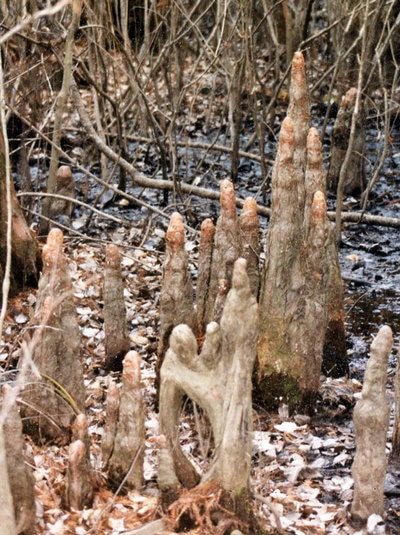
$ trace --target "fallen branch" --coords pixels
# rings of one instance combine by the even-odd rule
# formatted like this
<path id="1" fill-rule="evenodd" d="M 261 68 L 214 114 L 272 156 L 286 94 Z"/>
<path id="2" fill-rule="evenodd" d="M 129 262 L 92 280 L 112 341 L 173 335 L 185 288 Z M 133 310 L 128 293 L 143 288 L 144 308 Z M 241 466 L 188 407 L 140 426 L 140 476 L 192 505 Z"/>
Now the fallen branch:
<path id="1" fill-rule="evenodd" d="M 148 178 L 131 164 L 122 158 L 109 147 L 104 144 L 93 128 L 89 118 L 86 114 L 87 119 L 84 124 L 84 128 L 89 123 L 90 129 L 87 133 L 99 150 L 105 154 L 110 160 L 124 168 L 133 178 L 136 186 L 173 191 L 174 185 L 173 181 Z M 170 215 L 128 193 L 123 191 L 112 185 L 105 182 L 81 165 L 65 151 L 61 150 L 59 154 L 78 170 L 123 198 L 140 205 L 156 213 L 160 216 L 169 220 Z M 359 212 L 346 212 L 341 214 L 342 223 L 366 224 L 387 227 L 400 228 L 400 218 L 371 215 Z M 182 182 L 181 189 L 184 193 L 196 195 L 201 198 L 218 201 L 220 194 L 219 190 L 213 190 L 188 184 Z M 14 108 L 9 106 L 10 110 L 14 113 L 42 139 L 52 146 L 52 140 L 33 125 Z M 259 215 L 269 218 L 271 213 L 270 209 L 257 203 L 257 211 Z M 52 195 L 41 192 L 19 192 L 17 196 L 45 196 Z M 335 212 L 328 210 L 327 215 L 330 221 L 335 221 Z M 236 205 L 241 209 L 244 204 L 244 199 L 236 198 Z M 81 201 L 74 200 L 74 203 L 81 205 Z M 191 227 L 185 226 L 186 230 L 193 231 Z M 76 100 L 74 87 L 73 94 L 75 102 Z M 82 103 L 83 112 L 86 112 Z M 91 210 L 97 211 L 92 207 Z"/>
<path id="2" fill-rule="evenodd" d="M 86 132 L 98 149 L 108 157 L 112 161 L 116 163 L 128 173 L 130 174 L 136 186 L 166 190 L 173 190 L 175 186 L 174 182 L 169 180 L 158 180 L 147 177 L 103 142 L 93 127 L 84 105 L 80 96 L 78 88 L 75 84 L 72 89 L 72 97 L 80 117 L 81 121 Z M 353 212 L 348 212 L 341 215 L 341 222 L 364 223 L 388 227 L 400 227 L 400 219 L 396 218 L 370 215 Z M 193 194 L 200 197 L 218 201 L 220 195 L 219 191 L 192 185 L 181 182 L 180 187 L 181 191 L 188 194 Z M 258 214 L 270 218 L 270 209 L 261 205 L 257 205 Z M 112 186 L 107 186 L 111 189 L 127 199 L 130 199 L 130 195 L 123 192 Z M 327 212 L 328 217 L 331 221 L 335 221 L 335 212 Z M 236 203 L 238 207 L 242 208 L 244 203 L 244 199 L 237 199 Z M 68 159 L 72 160 L 67 154 Z"/>

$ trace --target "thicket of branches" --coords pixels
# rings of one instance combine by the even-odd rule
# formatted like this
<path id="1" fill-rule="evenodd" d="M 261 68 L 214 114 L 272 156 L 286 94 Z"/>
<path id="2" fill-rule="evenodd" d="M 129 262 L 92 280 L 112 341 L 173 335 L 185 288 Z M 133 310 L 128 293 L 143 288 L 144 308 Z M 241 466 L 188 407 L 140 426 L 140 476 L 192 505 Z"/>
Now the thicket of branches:
<path id="1" fill-rule="evenodd" d="M 19 191 L 43 191 L 42 177 L 48 175 L 47 192 L 57 193 L 55 177 L 59 159 L 89 171 L 95 161 L 101 164 L 96 177 L 115 188 L 113 177 L 118 176 L 118 189 L 125 191 L 132 181 L 147 186 L 133 167 L 151 153 L 151 162 L 146 165 L 147 177 L 158 178 L 158 186 L 174 190 L 174 201 L 185 205 L 187 186 L 217 184 L 224 172 L 218 161 L 222 154 L 229 153 L 231 178 L 238 180 L 240 158 L 245 156 L 260 163 L 260 196 L 268 186 L 271 168 L 268 145 L 278 131 L 282 103 L 287 97 L 287 77 L 294 51 L 301 48 L 306 54 L 312 103 L 317 103 L 323 138 L 343 95 L 353 86 L 359 89 L 353 119 L 362 113 L 374 121 L 377 131 L 381 132 L 380 154 L 369 167 L 367 193 L 375 181 L 390 149 L 390 130 L 398 120 L 399 50 L 400 1 L 396 0 L 347 0 L 343 2 L 303 0 L 298 2 L 261 0 L 223 0 L 187 2 L 176 0 L 158 2 L 121 0 L 56 2 L 50 7 L 43 1 L 0 2 L 2 59 L 8 127 L 11 147 L 18 169 Z M 80 124 L 73 120 L 79 99 L 83 99 L 87 122 L 81 113 Z M 32 206 L 32 197 L 24 197 L 24 206 Z M 205 137 L 199 141 L 192 135 L 200 131 Z"/>

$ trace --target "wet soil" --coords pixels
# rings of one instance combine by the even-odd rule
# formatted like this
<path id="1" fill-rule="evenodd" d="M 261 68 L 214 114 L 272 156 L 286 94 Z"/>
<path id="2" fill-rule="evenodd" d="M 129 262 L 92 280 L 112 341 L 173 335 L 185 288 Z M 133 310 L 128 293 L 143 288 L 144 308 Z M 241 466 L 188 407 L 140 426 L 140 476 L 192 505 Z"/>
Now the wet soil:
<path id="1" fill-rule="evenodd" d="M 339 248 L 340 261 L 345 284 L 345 299 L 347 334 L 352 376 L 358 379 L 362 378 L 372 338 L 384 323 L 393 329 L 396 349 L 400 332 L 400 229 L 361 224 L 344 224 L 342 230 L 342 242 Z M 383 216 L 400 218 L 400 131 L 393 131 L 390 154 L 370 195 L 366 213 Z M 168 224 L 168 218 L 164 219 L 142 207 L 120 204 L 117 199 L 104 197 L 105 210 L 109 213 L 128 220 L 137 229 L 143 227 L 143 231 L 136 233 L 141 246 L 145 248 L 154 248 L 162 252 L 164 248 L 163 236 Z M 130 188 L 131 193 L 152 206 L 163 209 L 167 215 L 178 209 L 184 214 L 188 224 L 197 231 L 203 219 L 210 217 L 215 220 L 218 216 L 218 203 L 199 198 L 173 199 L 171 193 L 167 199 L 161 191 L 144 191 L 137 188 Z M 190 167 L 186 166 L 180 179 L 217 190 L 221 178 L 229 176 L 230 158 L 229 154 L 214 153 L 203 160 L 203 151 L 192 149 L 182 148 L 179 153 L 183 160 L 190 161 Z M 268 206 L 270 197 L 269 177 L 263 180 L 259 163 L 248 159 L 242 159 L 239 167 L 240 180 L 236 185 L 237 197 L 254 196 L 260 204 Z M 374 159 L 381 149 L 376 141 L 380 136 L 372 128 L 368 134 L 367 147 L 368 173 L 373 173 Z M 151 148 L 146 147 L 147 156 L 142 163 L 144 171 L 158 175 L 154 163 L 157 159 Z M 103 235 L 117 226 L 94 220 L 95 225 L 89 230 L 92 235 L 98 232 Z M 360 210 L 360 198 L 346 198 L 343 210 L 356 211 Z M 266 158 L 273 161 L 276 148 L 275 141 L 269 141 L 266 147 Z M 209 142 L 211 135 L 195 131 L 192 137 L 197 141 Z M 132 153 L 146 152 L 139 142 L 131 146 Z M 260 217 L 263 236 L 268 228 L 268 219 Z M 89 202 L 96 197 L 99 191 L 97 185 L 90 190 Z M 395 349 L 390 358 L 391 370 L 396 366 Z M 334 196 L 330 195 L 328 202 L 329 209 L 334 210 Z M 329 128 L 325 140 L 328 152 Z M 195 234 L 189 234 L 188 239 L 195 239 Z M 246 138 L 251 136 L 250 126 Z M 218 143 L 223 144 L 227 140 L 221 139 Z M 253 147 L 255 154 L 258 147 Z"/>

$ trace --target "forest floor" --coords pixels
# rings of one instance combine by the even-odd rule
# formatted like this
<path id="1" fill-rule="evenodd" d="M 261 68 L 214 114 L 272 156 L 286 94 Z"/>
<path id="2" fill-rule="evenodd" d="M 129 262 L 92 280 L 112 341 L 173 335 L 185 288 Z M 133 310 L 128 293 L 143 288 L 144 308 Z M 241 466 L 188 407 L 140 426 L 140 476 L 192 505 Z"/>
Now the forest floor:
<path id="1" fill-rule="evenodd" d="M 118 227 L 97 232 L 100 243 L 84 242 L 81 238 L 66 237 L 66 248 L 82 339 L 82 356 L 85 368 L 86 405 L 91 443 L 91 459 L 97 487 L 93 507 L 81 512 L 64 510 L 62 499 L 68 448 L 55 445 L 36 446 L 27 438 L 28 460 L 35 474 L 37 514 L 36 531 L 40 534 L 112 534 L 129 533 L 141 526 L 163 517 L 159 502 L 157 484 L 157 452 L 158 418 L 154 403 L 155 366 L 158 335 L 158 302 L 162 271 L 165 224 L 149 225 L 149 218 L 139 217 L 135 225 L 126 229 Z M 351 416 L 354 404 L 360 393 L 369 343 L 377 325 L 389 314 L 399 322 L 398 268 L 389 281 L 386 275 L 383 284 L 375 289 L 375 297 L 370 288 L 359 283 L 347 283 L 346 304 L 350 311 L 348 327 L 359 324 L 359 330 L 348 337 L 352 372 L 351 377 L 333 380 L 323 379 L 316 415 L 311 418 L 301 415 L 289 417 L 284 407 L 276 414 L 267 413 L 262 407 L 254 407 L 254 428 L 251 488 L 254 494 L 254 511 L 268 533 L 311 534 L 335 533 L 340 534 L 365 533 L 349 522 L 349 508 L 352 498 L 351 468 L 355 447 Z M 142 357 L 142 384 L 145 401 L 146 450 L 144 470 L 145 484 L 142 490 L 116 495 L 107 487 L 106 474 L 102 473 L 101 440 L 105 422 L 105 402 L 109 377 L 104 370 L 104 335 L 102 317 L 102 289 L 105 246 L 100 240 L 115 242 L 121 246 L 126 308 L 132 349 L 136 349 Z M 33 314 L 36 290 L 28 290 L 11 299 L 0 354 L 0 362 L 4 369 L 12 370 L 20 353 L 20 342 Z M 182 415 L 181 440 L 185 453 L 200 470 L 210 451 L 209 427 L 198 412 Z M 371 241 L 376 243 L 370 229 L 357 230 L 357 252 L 348 250 L 354 236 L 347 236 L 347 245 L 341 255 L 344 268 L 369 281 L 377 265 L 391 274 L 391 262 L 383 266 L 378 253 L 374 264 L 367 252 L 360 258 L 360 249 L 368 248 L 366 241 L 359 238 L 364 230 Z M 385 487 L 386 493 L 387 533 L 400 533 L 400 474 L 391 466 Z M 370 315 L 375 320 L 371 326 L 358 308 L 365 297 L 365 287 L 369 296 Z M 159 524 L 150 524 L 149 533 L 167 533 L 173 531 L 174 526 L 170 516 L 162 531 Z M 191 257 L 194 276 L 197 239 L 188 235 L 186 245 Z M 381 307 L 386 285 L 397 284 L 394 300 Z M 388 399 L 393 407 L 393 380 L 395 360 L 393 353 L 388 385 Z M 379 242 L 381 247 L 387 247 L 389 260 L 394 236 L 387 228 L 388 243 Z M 191 533 L 208 533 L 204 527 L 196 527 Z M 357 271 L 360 261 L 365 269 L 360 276 Z M 391 434 L 390 427 L 387 448 L 389 453 Z"/>
<path id="2" fill-rule="evenodd" d="M 158 305 L 164 255 L 164 238 L 168 221 L 145 209 L 111 197 L 103 199 L 109 213 L 126 219 L 128 225 L 109 224 L 96 215 L 85 229 L 85 213 L 77 211 L 72 222 L 72 228 L 86 234 L 88 239 L 66 235 L 66 253 L 74 289 L 75 304 L 81 330 L 81 355 L 84 363 L 87 413 L 91 443 L 91 459 L 96 487 L 93 507 L 80 512 L 65 510 L 62 500 L 67 459 L 67 448 L 52 444 L 37 446 L 27 437 L 27 457 L 35 475 L 37 512 L 36 531 L 39 535 L 90 534 L 116 535 L 129 533 L 158 519 L 165 519 L 164 528 L 151 523 L 147 534 L 176 532 L 172 517 L 161 511 L 157 486 L 157 458 L 158 416 L 155 406 L 155 367 L 159 327 Z M 349 522 L 349 509 L 353 494 L 351 470 L 355 447 L 352 419 L 352 409 L 361 391 L 363 375 L 372 338 L 384 322 L 391 326 L 397 343 L 400 330 L 400 252 L 398 246 L 398 229 L 371 227 L 361 224 L 344 228 L 340 257 L 343 272 L 356 280 L 346 283 L 346 301 L 350 376 L 334 380 L 323 378 L 315 416 L 311 418 L 301 415 L 289 417 L 284 406 L 276 415 L 254 406 L 254 428 L 251 482 L 254 512 L 268 534 L 345 534 L 367 533 Z M 110 241 L 121 247 L 126 309 L 131 345 L 142 357 L 141 379 L 145 404 L 146 445 L 144 470 L 145 486 L 139 490 L 117 495 L 108 488 L 106 474 L 102 471 L 101 442 L 106 417 L 105 406 L 109 374 L 119 380 L 119 374 L 104 372 L 104 335 L 102 313 L 102 292 L 105 246 Z M 12 376 L 21 351 L 20 343 L 27 329 L 35 307 L 36 291 L 28 289 L 10 300 L 3 338 L 0 344 L 0 364 L 7 378 Z M 198 411 L 183 413 L 180 438 L 184 451 L 200 472 L 210 452 L 209 427 Z M 371 213 L 400 217 L 399 175 L 400 149 L 396 147 L 392 159 L 393 174 L 386 172 L 369 206 Z M 385 487 L 387 533 L 400 533 L 400 470 L 390 467 Z M 259 163 L 244 162 L 240 170 L 244 181 L 237 187 L 241 196 L 260 193 Z M 193 201 L 188 212 L 196 215 L 197 220 L 217 214 L 217 205 L 201 199 Z M 191 257 L 191 270 L 195 280 L 198 233 L 187 233 L 186 247 Z M 85 199 L 89 204 L 98 196 L 99 188 L 88 189 L 85 177 L 75 174 L 78 195 L 86 190 Z M 132 191 L 152 206 L 162 206 L 165 200 L 159 191 L 136 191 Z M 214 178 L 219 179 L 229 167 L 229 155 L 212 162 Z M 393 409 L 393 382 L 396 359 L 395 350 L 391 354 L 387 395 Z M 391 448 L 392 417 L 386 446 L 389 454 Z M 352 209 L 358 200 L 347 199 L 345 209 Z M 205 527 L 195 527 L 191 533 L 206 534 Z M 143 148 L 148 162 L 152 160 L 151 149 Z M 371 525 L 369 533 L 381 533 L 380 528 Z M 140 143 L 130 148 L 140 152 Z"/>

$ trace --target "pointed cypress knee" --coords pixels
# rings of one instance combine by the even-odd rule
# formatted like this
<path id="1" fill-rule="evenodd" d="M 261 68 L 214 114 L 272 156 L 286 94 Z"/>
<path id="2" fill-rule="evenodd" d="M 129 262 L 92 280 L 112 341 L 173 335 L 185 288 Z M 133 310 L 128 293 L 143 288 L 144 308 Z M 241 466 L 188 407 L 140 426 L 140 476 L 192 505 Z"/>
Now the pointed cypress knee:
<path id="1" fill-rule="evenodd" d="M 144 425 L 144 414 L 140 380 L 140 355 L 134 351 L 130 351 L 125 357 L 123 364 L 122 384 L 116 431 L 112 453 L 108 462 L 108 477 L 111 487 L 116 490 L 122 483 L 124 491 L 134 488 L 139 489 L 143 484 L 143 467 L 145 434 Z"/>
<path id="2" fill-rule="evenodd" d="M 353 415 L 356 443 L 356 451 L 352 468 L 352 474 L 354 481 L 354 495 L 351 510 L 351 515 L 354 521 L 366 522 L 369 516 L 373 514 L 384 515 L 384 485 L 387 464 L 386 453 L 386 443 L 389 420 L 389 407 L 386 397 L 386 390 L 388 359 L 393 343 L 392 330 L 387 326 L 383 326 L 379 331 L 371 346 L 370 355 L 364 377 L 361 399 L 357 401 Z"/>
<path id="3" fill-rule="evenodd" d="M 126 310 L 124 298 L 124 288 L 121 270 L 121 255 L 118 247 L 114 244 L 109 244 L 106 248 L 106 262 L 103 285 L 104 315 L 105 347 L 106 358 L 105 363 L 106 370 L 122 371 L 122 362 L 126 354 L 130 348 L 130 343 L 126 315 Z"/>
<path id="4" fill-rule="evenodd" d="M 20 407 L 25 420 L 25 429 L 37 442 L 56 439 L 68 444 L 71 430 L 71 423 L 77 414 L 84 411 L 85 395 L 83 377 L 83 369 L 80 353 L 80 332 L 75 308 L 72 283 L 68 271 L 67 263 L 63 250 L 63 235 L 60 229 L 54 228 L 49 232 L 46 244 L 43 248 L 43 269 L 39 282 L 33 325 L 31 343 L 33 347 L 33 360 L 42 377 L 40 381 L 32 376 L 32 382 L 27 384 L 21 396 L 27 402 Z"/>

